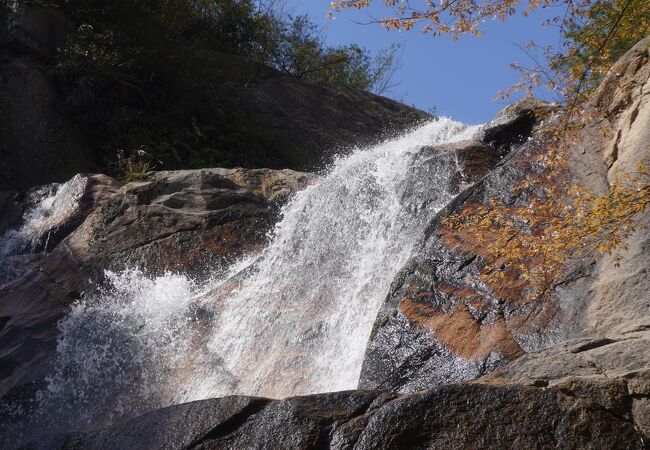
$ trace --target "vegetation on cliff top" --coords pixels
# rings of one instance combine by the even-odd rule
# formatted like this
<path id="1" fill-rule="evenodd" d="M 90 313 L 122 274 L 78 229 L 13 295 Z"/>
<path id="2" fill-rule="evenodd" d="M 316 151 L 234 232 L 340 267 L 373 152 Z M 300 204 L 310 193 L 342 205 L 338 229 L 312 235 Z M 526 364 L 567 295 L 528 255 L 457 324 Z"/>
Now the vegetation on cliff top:
<path id="1" fill-rule="evenodd" d="M 397 48 L 393 47 L 373 57 L 370 52 L 354 44 L 332 47 L 326 45 L 316 26 L 305 16 L 292 17 L 277 10 L 275 1 L 231 0 L 122 0 L 110 2 L 91 0 L 42 0 L 38 2 L 62 8 L 80 29 L 62 53 L 61 64 L 92 65 L 96 68 L 128 73 L 134 85 L 146 89 L 146 82 L 142 72 L 157 71 L 159 64 L 176 63 L 192 71 L 192 65 L 204 62 L 205 53 L 217 51 L 240 56 L 269 65 L 287 74 L 313 82 L 323 82 L 381 93 L 390 85 L 389 77 L 395 67 Z"/>
<path id="2" fill-rule="evenodd" d="M 99 148 L 102 158 L 115 176 L 129 176 L 126 161 L 137 162 L 139 167 L 170 169 L 241 165 L 253 160 L 269 166 L 277 158 L 283 166 L 301 167 L 304 156 L 251 122 L 249 118 L 224 98 L 225 84 L 233 82 L 244 85 L 272 73 L 254 63 L 271 66 L 283 73 L 314 83 L 327 83 L 380 93 L 391 87 L 391 79 L 397 65 L 398 47 L 393 47 L 374 55 L 354 44 L 335 47 L 326 46 L 317 28 L 305 17 L 290 17 L 276 9 L 272 0 L 0 0 L 0 5 L 18 8 L 27 4 L 62 9 L 71 22 L 72 33 L 64 47 L 59 50 L 54 65 L 48 68 L 54 75 L 64 111 Z"/>

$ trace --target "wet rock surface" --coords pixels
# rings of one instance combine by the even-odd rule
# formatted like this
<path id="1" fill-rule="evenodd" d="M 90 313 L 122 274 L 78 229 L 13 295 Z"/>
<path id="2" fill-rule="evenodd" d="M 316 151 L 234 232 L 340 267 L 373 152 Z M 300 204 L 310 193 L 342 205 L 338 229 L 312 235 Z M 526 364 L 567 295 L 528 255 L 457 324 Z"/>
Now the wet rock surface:
<path id="1" fill-rule="evenodd" d="M 83 222 L 94 209 L 117 191 L 121 183 L 105 175 L 78 175 L 63 185 L 53 184 L 34 188 L 22 194 L 8 192 L 0 193 L 2 200 L 0 207 L 3 213 L 2 227 L 0 229 L 0 255 L 3 265 L 0 269 L 0 286 L 20 277 L 33 266 L 40 262 Z"/>
<path id="2" fill-rule="evenodd" d="M 514 187 L 540 170 L 535 158 L 549 147 L 536 133 L 527 139 L 523 133 L 535 129 L 527 120 L 536 112 L 542 118 L 547 118 L 553 107 L 524 103 L 506 109 L 482 134 L 484 149 L 496 144 L 495 151 L 483 165 L 496 167 L 460 194 L 432 221 L 412 259 L 399 273 L 379 314 L 368 346 L 359 384 L 360 388 L 411 391 L 450 382 L 475 379 L 529 352 L 552 345 L 566 339 L 614 332 L 647 322 L 650 314 L 647 297 L 650 250 L 647 229 L 640 229 L 627 238 L 627 249 L 618 261 L 613 254 L 582 260 L 560 281 L 552 295 L 528 300 L 526 281 L 508 276 L 503 283 L 488 285 L 479 276 L 489 258 L 484 245 L 471 236 L 449 228 L 444 222 L 445 217 L 497 199 L 508 205 L 525 205 L 528 193 L 515 193 Z M 596 109 L 595 119 L 570 149 L 569 179 L 601 193 L 622 167 L 635 168 L 650 144 L 648 86 L 650 70 L 647 39 L 638 44 L 613 68 L 592 101 Z M 503 144 L 508 122 L 511 126 L 510 153 L 501 158 Z M 608 162 L 613 147 L 617 147 L 615 160 Z M 633 136 L 623 143 L 621 135 Z M 642 217 L 641 224 L 647 223 L 648 217 Z M 482 148 L 478 141 L 472 148 Z"/>
<path id="3" fill-rule="evenodd" d="M 650 442 L 650 306 L 647 301 L 649 252 L 648 229 L 640 229 L 627 239 L 628 249 L 621 261 L 608 256 L 583 261 L 559 283 L 552 297 L 528 300 L 524 281 L 509 278 L 500 286 L 487 285 L 478 276 L 487 256 L 476 241 L 445 227 L 443 219 L 450 214 L 497 198 L 511 205 L 524 204 L 528 198 L 512 193 L 515 185 L 538 170 L 534 158 L 546 149 L 544 142 L 533 134 L 538 120 L 548 116 L 549 106 L 524 103 L 507 109 L 477 140 L 421 149 L 421 161 L 441 150 L 455 156 L 459 173 L 454 181 L 460 193 L 430 224 L 411 261 L 400 271 L 378 316 L 367 350 L 358 390 L 276 400 L 236 396 L 187 403 L 153 411 L 102 430 L 49 436 L 23 446 L 35 449 L 147 449 L 324 448 L 347 449 L 438 448 L 541 448 L 642 449 Z M 128 185 L 100 184 L 102 194 L 83 212 L 67 216 L 75 225 L 56 239 L 52 247 L 46 242 L 26 273 L 0 289 L 0 396 L 13 399 L 28 398 L 42 381 L 57 335 L 56 323 L 71 302 L 107 267 L 118 267 L 121 262 L 140 264 L 154 272 L 171 267 L 193 270 L 209 262 L 216 267 L 258 247 L 265 241 L 261 230 L 274 222 L 277 206 L 292 191 L 310 182 L 312 177 L 294 172 L 217 169 L 158 173 Z M 599 193 L 626 167 L 633 167 L 649 143 L 648 38 L 627 54 L 612 70 L 593 101 L 601 115 L 571 150 L 570 176 Z M 16 227 L 16 213 L 26 207 L 15 194 L 0 195 L 0 209 L 11 212 L 3 227 Z M 67 230 L 62 224 L 44 230 Z"/>
<path id="4" fill-rule="evenodd" d="M 472 379 L 490 371 L 504 360 L 512 360 L 525 353 L 521 341 L 514 337 L 510 320 L 518 314 L 529 314 L 532 306 L 524 301 L 508 304 L 503 301 L 504 297 L 521 299 L 522 286 L 515 281 L 502 292 L 492 293 L 478 278 L 479 269 L 484 262 L 481 255 L 472 251 L 471 243 L 464 245 L 455 234 L 444 235 L 443 218 L 466 207 L 498 198 L 511 203 L 519 199 L 510 196 L 512 186 L 530 171 L 533 153 L 541 148 L 539 142 L 532 140 L 520 145 L 519 116 L 508 122 L 513 126 L 511 139 L 512 153 L 504 157 L 501 151 L 482 141 L 455 144 L 451 150 L 464 157 L 461 161 L 461 176 L 465 175 L 470 185 L 437 215 L 426 231 L 426 237 L 415 251 L 412 260 L 401 270 L 393 284 L 386 302 L 380 311 L 368 346 L 359 384 L 360 388 L 410 390 L 421 389 L 448 382 Z M 502 136 L 505 132 L 505 123 L 501 122 L 497 125 Z M 554 311 L 542 312 L 542 320 Z M 483 134 L 490 136 L 491 130 L 489 126 Z M 534 316 L 524 326 L 533 325 Z"/>
<path id="5" fill-rule="evenodd" d="M 434 220 L 414 260 L 399 274 L 372 333 L 360 383 L 380 390 L 361 390 L 275 400 L 244 397 L 230 397 L 200 401 L 161 409 L 99 431 L 58 435 L 32 442 L 23 448 L 45 449 L 164 448 L 172 449 L 297 448 L 375 449 L 382 448 L 503 448 L 504 444 L 518 448 L 646 448 L 650 433 L 650 323 L 635 305 L 620 309 L 617 326 L 603 333 L 602 314 L 592 321 L 584 308 L 588 297 L 599 290 L 598 278 L 612 269 L 605 260 L 590 262 L 564 284 L 563 296 L 557 302 L 505 301 L 501 298 L 521 297 L 522 287 L 515 282 L 494 295 L 473 279 L 482 257 L 451 245 L 447 234 L 439 234 L 441 217 L 457 208 L 497 196 L 507 200 L 510 186 L 531 168 L 532 155 L 543 148 L 534 140 L 516 146 L 505 158 L 482 140 L 423 149 L 419 156 L 425 164 L 428 155 L 441 151 L 455 152 L 459 169 L 458 182 L 471 184 Z M 217 169 L 212 171 L 271 199 L 296 180 L 292 175 L 278 183 L 264 173 Z M 155 198 L 173 203 L 181 200 L 166 195 L 165 183 L 179 183 L 189 175 L 181 172 L 148 179 L 156 189 Z M 645 263 L 645 232 L 630 237 L 629 265 Z M 182 189 L 177 189 L 187 208 L 199 201 Z M 624 283 L 641 275 L 625 266 Z M 611 296 L 597 301 L 610 305 L 623 301 Z M 138 196 L 138 185 L 133 183 L 131 195 Z"/>
<path id="6" fill-rule="evenodd" d="M 498 150 L 477 139 L 473 139 L 454 143 L 425 147 L 420 150 L 418 157 L 426 161 L 429 158 L 434 158 L 440 154 L 449 154 L 453 159 L 456 165 L 456 170 L 451 180 L 452 187 L 456 194 L 477 182 L 489 173 L 499 162 L 503 157 Z"/>
<path id="7" fill-rule="evenodd" d="M 532 448 L 646 449 L 650 431 L 650 366 L 647 352 L 650 342 L 650 326 L 631 328 L 622 334 L 569 340 L 551 348 L 529 353 L 488 375 L 468 384 L 446 384 L 432 389 L 402 394 L 385 391 L 352 391 L 275 400 L 244 397 L 229 397 L 189 403 L 158 410 L 109 429 L 96 432 L 59 435 L 25 446 L 34 449 L 104 449 L 153 448 L 176 449 L 294 448 L 299 449 L 328 448 L 337 449 L 502 448 L 506 442 L 515 448 Z"/>

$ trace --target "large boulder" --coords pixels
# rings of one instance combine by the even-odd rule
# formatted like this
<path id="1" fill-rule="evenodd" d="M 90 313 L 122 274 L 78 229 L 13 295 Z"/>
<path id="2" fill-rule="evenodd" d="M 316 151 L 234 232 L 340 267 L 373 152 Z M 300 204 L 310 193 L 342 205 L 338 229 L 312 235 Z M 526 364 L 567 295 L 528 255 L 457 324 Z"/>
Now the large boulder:
<path id="1" fill-rule="evenodd" d="M 4 213 L 3 225 L 0 229 L 0 259 L 4 263 L 0 269 L 0 287 L 21 276 L 37 263 L 42 261 L 62 240 L 78 227 L 95 208 L 116 192 L 120 185 L 116 180 L 104 175 L 77 175 L 64 184 L 53 184 L 36 187 L 23 194 L 8 192 L 0 194 L 3 201 L 1 207 Z"/>
<path id="2" fill-rule="evenodd" d="M 569 340 L 552 347 L 529 353 L 483 377 L 478 379 L 476 383 L 496 385 L 513 383 L 544 388 L 551 387 L 573 396 L 602 405 L 607 409 L 620 412 L 631 421 L 644 436 L 650 436 L 650 359 L 648 353 L 650 346 L 650 320 L 643 326 L 634 325 L 618 334 L 613 332 L 606 335 L 591 334 L 591 336 Z"/>
<path id="3" fill-rule="evenodd" d="M 575 395 L 591 387 L 588 383 L 571 387 L 542 388 L 513 385 L 496 386 L 464 384 L 453 384 L 415 393 L 398 395 L 376 391 L 352 391 L 275 400 L 240 397 L 207 400 L 170 407 L 149 413 L 120 426 L 96 432 L 67 434 L 39 440 L 25 447 L 31 449 L 73 449 L 77 450 L 128 449 L 274 449 L 278 448 L 307 449 L 327 448 L 342 449 L 502 448 L 507 445 L 516 448 L 585 448 L 642 449 L 646 438 L 630 419 L 632 415 L 629 393 L 615 387 L 592 386 L 591 396 Z"/>
<path id="4" fill-rule="evenodd" d="M 90 216 L 66 243 L 68 249 L 93 270 L 118 269 L 126 267 L 140 267 L 150 272 L 177 270 L 190 274 L 202 269 L 214 272 L 225 268 L 245 253 L 258 249 L 265 241 L 266 233 L 275 222 L 280 199 L 287 198 L 287 194 L 307 185 L 315 176 L 291 171 L 256 170 L 251 173 L 246 170 L 204 169 L 150 173 L 144 180 L 129 183 Z"/>
<path id="5" fill-rule="evenodd" d="M 57 324 L 67 313 L 71 304 L 84 293 L 91 293 L 102 284 L 106 270 L 137 266 L 146 274 L 159 274 L 171 270 L 195 277 L 214 275 L 240 257 L 264 244 L 267 232 L 276 220 L 280 205 L 291 193 L 313 181 L 316 176 L 292 171 L 255 170 L 249 173 L 242 169 L 208 169 L 204 170 L 150 173 L 142 180 L 124 184 L 102 175 L 79 175 L 63 186 L 47 186 L 35 191 L 40 195 L 2 195 L 4 209 L 24 209 L 22 216 L 0 240 L 0 244 L 11 251 L 1 255 L 3 270 L 12 268 L 0 290 L 0 395 L 5 405 L 23 405 L 26 413 L 35 392 L 42 388 L 56 349 L 60 331 Z M 5 432 L 11 426 L 7 415 L 0 425 Z M 20 414 L 10 420 L 21 421 Z"/>

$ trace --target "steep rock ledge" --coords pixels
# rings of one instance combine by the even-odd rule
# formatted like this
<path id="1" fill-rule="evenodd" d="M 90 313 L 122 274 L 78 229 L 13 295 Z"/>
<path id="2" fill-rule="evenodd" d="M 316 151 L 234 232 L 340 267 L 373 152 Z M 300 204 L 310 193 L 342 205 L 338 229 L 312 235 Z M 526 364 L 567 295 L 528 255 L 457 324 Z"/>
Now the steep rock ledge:
<path id="1" fill-rule="evenodd" d="M 650 438 L 650 368 L 647 349 L 650 344 L 650 326 L 630 329 L 621 334 L 569 340 L 553 348 L 532 352 L 472 383 L 443 385 L 431 389 L 403 394 L 380 391 L 352 391 L 276 400 L 235 396 L 194 402 L 154 411 L 123 424 L 102 431 L 59 435 L 27 445 L 28 449 L 235 449 L 244 448 L 341 449 L 502 448 L 507 445 L 517 448 L 547 448 L 644 449 Z"/>
<path id="2" fill-rule="evenodd" d="M 236 397 L 200 401 L 171 407 L 146 414 L 124 425 L 93 433 L 60 435 L 25 447 L 31 449 L 184 449 L 239 449 L 246 448 L 273 449 L 277 448 L 308 449 L 324 448 L 343 449 L 502 448 L 506 445 L 516 448 L 582 448 L 643 449 L 645 438 L 631 419 L 631 395 L 621 385 L 602 391 L 605 395 L 598 397 L 601 386 L 585 382 L 579 385 L 542 388 L 514 385 L 495 386 L 464 384 L 452 384 L 414 393 L 398 395 L 375 391 L 352 391 L 276 400 Z"/>

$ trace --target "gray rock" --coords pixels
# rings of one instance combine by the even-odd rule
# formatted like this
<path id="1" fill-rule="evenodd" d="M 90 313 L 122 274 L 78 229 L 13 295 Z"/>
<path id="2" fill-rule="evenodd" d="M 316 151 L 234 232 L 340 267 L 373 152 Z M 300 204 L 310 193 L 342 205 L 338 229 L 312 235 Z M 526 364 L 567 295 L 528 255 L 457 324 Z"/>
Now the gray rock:
<path id="1" fill-rule="evenodd" d="M 457 385 L 452 384 L 431 390 L 397 396 L 375 391 L 355 391 L 299 397 L 276 401 L 227 397 L 219 400 L 208 400 L 158 410 L 107 430 L 85 434 L 73 434 L 40 440 L 25 447 L 36 449 L 205 449 L 274 449 L 278 448 L 309 449 L 324 448 L 343 449 L 502 448 L 506 444 L 518 448 L 604 448 L 629 449 L 644 448 L 643 437 L 628 418 L 633 406 L 626 403 L 623 410 L 610 411 L 603 406 L 563 392 L 557 388 L 544 389 L 516 386 Z"/>
<path id="2" fill-rule="evenodd" d="M 494 149 L 500 156 L 504 156 L 511 151 L 512 147 L 525 143 L 536 127 L 541 121 L 546 119 L 557 109 L 556 105 L 533 99 L 525 99 L 506 107 L 498 113 L 494 120 L 481 132 L 481 140 Z"/>
<path id="3" fill-rule="evenodd" d="M 646 397 L 642 397 L 640 398 L 634 398 L 632 401 L 632 414 L 634 422 L 639 429 L 645 436 L 645 442 L 650 438 L 650 398 Z"/>
<path id="4" fill-rule="evenodd" d="M 127 184 L 92 215 L 65 244 L 88 265 L 103 270 L 107 268 L 140 267 L 153 273 L 169 270 L 192 272 L 201 268 L 217 270 L 249 250 L 258 249 L 265 240 L 265 233 L 274 222 L 277 210 L 262 197 L 238 185 L 210 169 L 190 171 L 153 172 L 145 179 Z"/>
<path id="5" fill-rule="evenodd" d="M 645 331 L 632 335 L 609 338 L 597 337 L 570 340 L 548 348 L 529 353 L 496 370 L 482 379 L 498 382 L 514 382 L 526 384 L 530 384 L 535 380 L 543 380 L 550 385 L 567 377 L 586 376 L 602 376 L 610 379 L 619 378 L 633 378 L 639 392 L 645 390 L 642 383 L 644 370 L 650 369 L 650 355 L 647 351 L 650 347 L 650 332 Z M 631 374 L 637 374 L 634 378 Z"/>
<path id="6" fill-rule="evenodd" d="M 420 158 L 437 155 L 441 153 L 449 153 L 453 158 L 456 164 L 456 170 L 451 179 L 452 186 L 459 192 L 469 187 L 487 175 L 499 162 L 503 156 L 500 151 L 479 140 L 475 139 L 449 144 L 442 144 L 434 146 L 422 148 L 419 153 Z"/>
<path id="7" fill-rule="evenodd" d="M 472 379 L 490 371 L 503 362 L 518 357 L 524 353 L 522 340 L 514 335 L 509 321 L 518 315 L 549 315 L 543 309 L 535 311 L 534 305 L 523 301 L 508 306 L 478 279 L 478 270 L 485 261 L 473 251 L 471 245 L 465 245 L 451 233 L 442 236 L 443 219 L 452 213 L 476 203 L 482 203 L 495 196 L 509 203 L 526 200 L 511 195 L 511 186 L 531 168 L 520 162 L 531 160 L 531 153 L 539 148 L 539 141 L 533 140 L 521 144 L 520 119 L 511 117 L 498 122 L 501 145 L 509 141 L 505 137 L 508 123 L 513 127 L 509 144 L 513 149 L 513 154 L 503 157 L 502 150 L 480 141 L 473 141 L 446 146 L 442 150 L 455 151 L 459 158 L 460 174 L 464 173 L 471 184 L 437 215 L 426 230 L 424 239 L 414 251 L 414 256 L 400 272 L 393 283 L 386 301 L 379 313 L 367 348 L 359 384 L 359 388 L 372 389 L 379 388 L 406 391 L 426 388 L 442 383 Z M 519 293 L 516 287 L 501 296 Z M 491 136 L 491 128 L 486 128 L 484 135 Z M 462 176 L 456 181 L 463 186 Z"/>
<path id="8" fill-rule="evenodd" d="M 235 168 L 233 169 L 210 169 L 217 174 L 230 180 L 239 186 L 265 198 L 269 202 L 275 204 L 285 203 L 292 194 L 308 185 L 313 183 L 318 177 L 314 174 L 296 171 L 289 169 L 276 170 L 268 169 L 251 169 Z"/>

